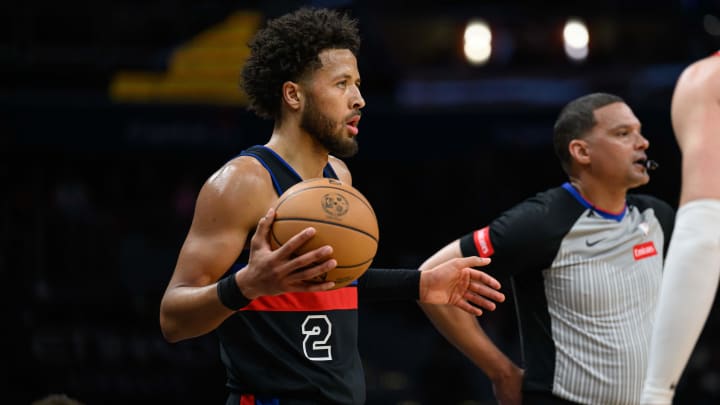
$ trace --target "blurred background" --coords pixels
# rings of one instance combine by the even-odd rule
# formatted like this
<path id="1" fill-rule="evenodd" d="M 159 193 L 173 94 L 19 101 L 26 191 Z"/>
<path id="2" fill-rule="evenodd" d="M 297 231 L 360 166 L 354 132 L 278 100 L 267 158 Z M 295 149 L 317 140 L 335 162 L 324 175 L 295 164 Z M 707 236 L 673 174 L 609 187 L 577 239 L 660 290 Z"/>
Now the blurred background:
<path id="1" fill-rule="evenodd" d="M 71 0 L 60 2 L 25 0 L 0 4 L 0 178 L 4 182 L 0 200 L 0 267 L 4 283 L 6 353 L 2 362 L 3 404 L 27 404 L 53 393 L 63 393 L 87 404 L 171 403 L 184 404 L 225 403 L 224 375 L 214 334 L 173 345 L 163 341 L 158 324 L 158 306 L 191 220 L 197 191 L 210 174 L 245 147 L 267 141 L 273 125 L 247 112 L 238 81 L 249 39 L 265 21 L 305 5 L 337 8 L 359 19 L 363 43 L 359 58 L 366 106 L 360 132 L 360 153 L 347 161 L 357 186 L 374 205 L 381 227 L 381 244 L 374 264 L 379 267 L 414 267 L 454 238 L 478 228 L 523 199 L 566 180 L 551 148 L 551 127 L 561 107 L 575 97 L 598 90 L 623 96 L 643 123 L 643 133 L 651 141 L 650 156 L 661 164 L 650 184 L 640 189 L 678 205 L 679 157 L 668 116 L 672 89 L 683 66 L 720 48 L 720 0 L 559 2 L 505 1 L 389 1 Z M 360 344 L 368 381 L 368 404 L 494 404 L 489 380 L 440 336 L 414 303 L 391 302 L 361 307 Z M 720 402 L 720 316 L 715 309 L 677 392 L 677 404 L 711 404 Z M 517 361 L 519 352 L 512 300 L 480 319 L 493 339 Z"/>

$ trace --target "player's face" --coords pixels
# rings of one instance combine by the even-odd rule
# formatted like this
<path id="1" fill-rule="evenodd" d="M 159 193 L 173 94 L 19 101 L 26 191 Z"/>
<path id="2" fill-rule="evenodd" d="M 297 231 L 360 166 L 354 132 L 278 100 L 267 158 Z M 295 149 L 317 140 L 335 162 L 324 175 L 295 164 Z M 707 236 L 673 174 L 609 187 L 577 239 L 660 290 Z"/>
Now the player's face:
<path id="1" fill-rule="evenodd" d="M 587 143 L 591 161 L 590 169 L 595 176 L 606 182 L 627 188 L 634 188 L 648 183 L 649 176 L 644 163 L 647 158 L 646 151 L 649 146 L 649 142 L 641 133 L 641 124 L 628 105 L 624 103 L 616 102 L 594 110 L 595 119 L 597 123 L 585 139 Z"/>
<path id="2" fill-rule="evenodd" d="M 360 80 L 356 57 L 348 49 L 330 49 L 320 53 L 319 58 L 322 63 L 322 67 L 315 71 L 306 92 L 300 126 L 307 132 L 331 154 L 341 157 L 348 157 L 354 155 L 359 148 L 355 137 L 358 133 L 358 125 L 360 118 L 360 109 L 366 106 L 360 92 Z"/>

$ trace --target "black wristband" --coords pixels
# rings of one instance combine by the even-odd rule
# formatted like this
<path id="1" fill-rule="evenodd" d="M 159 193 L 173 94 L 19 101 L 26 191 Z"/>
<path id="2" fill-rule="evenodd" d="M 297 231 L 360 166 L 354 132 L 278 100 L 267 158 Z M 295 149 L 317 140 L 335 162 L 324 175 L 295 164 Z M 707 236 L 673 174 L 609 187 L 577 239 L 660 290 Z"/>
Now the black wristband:
<path id="1" fill-rule="evenodd" d="M 364 301 L 374 302 L 383 301 L 408 300 L 418 300 L 421 272 L 414 269 L 389 269 L 369 268 L 358 281 L 359 296 Z"/>
<path id="2" fill-rule="evenodd" d="M 237 284 L 234 272 L 220 280 L 217 284 L 217 293 L 220 300 L 223 305 L 228 308 L 235 311 L 247 306 L 252 301 L 244 296 Z"/>

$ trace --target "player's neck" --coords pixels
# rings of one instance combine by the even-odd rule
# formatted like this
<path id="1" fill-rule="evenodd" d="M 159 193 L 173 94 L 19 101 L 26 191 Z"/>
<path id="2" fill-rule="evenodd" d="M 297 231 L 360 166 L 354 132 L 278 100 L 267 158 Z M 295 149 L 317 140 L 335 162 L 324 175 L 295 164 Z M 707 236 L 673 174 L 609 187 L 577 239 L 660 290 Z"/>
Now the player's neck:
<path id="1" fill-rule="evenodd" d="M 328 162 L 328 152 L 322 147 L 310 136 L 305 132 L 301 130 L 298 126 L 281 125 L 275 127 L 270 140 L 265 146 L 269 147 L 279 155 L 304 179 L 322 177 L 323 170 Z"/>

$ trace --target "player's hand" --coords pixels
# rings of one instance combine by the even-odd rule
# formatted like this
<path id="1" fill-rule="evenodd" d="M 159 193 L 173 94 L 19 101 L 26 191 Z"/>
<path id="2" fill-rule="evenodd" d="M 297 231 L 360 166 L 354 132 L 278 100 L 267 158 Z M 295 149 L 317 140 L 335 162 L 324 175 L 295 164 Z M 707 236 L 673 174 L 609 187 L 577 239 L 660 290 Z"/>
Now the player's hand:
<path id="1" fill-rule="evenodd" d="M 305 291 L 321 291 L 334 287 L 334 282 L 317 283 L 308 281 L 315 277 L 333 269 L 337 264 L 336 260 L 331 259 L 332 247 L 328 246 L 323 246 L 296 257 L 295 251 L 316 234 L 315 228 L 307 228 L 292 237 L 285 244 L 273 251 L 270 244 L 270 229 L 275 216 L 275 211 L 271 208 L 259 222 L 256 231 L 251 240 L 249 261 L 247 267 L 236 273 L 236 279 L 243 294 L 250 299 L 266 295 L 275 295 L 288 292 Z"/>
<path id="2" fill-rule="evenodd" d="M 471 314 L 478 316 L 482 314 L 482 309 L 493 311 L 496 307 L 495 302 L 504 302 L 505 295 L 498 291 L 501 286 L 497 280 L 484 272 L 471 268 L 484 266 L 490 263 L 490 259 L 473 256 L 469 257 L 452 259 L 421 273 L 420 286 L 420 302 L 434 304 L 451 304 Z"/>
<path id="3" fill-rule="evenodd" d="M 512 368 L 508 374 L 501 377 L 495 378 L 492 382 L 494 393 L 499 405 L 520 405 L 522 402 L 522 383 L 524 371 L 513 364 Z"/>

